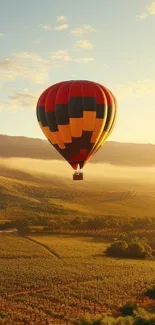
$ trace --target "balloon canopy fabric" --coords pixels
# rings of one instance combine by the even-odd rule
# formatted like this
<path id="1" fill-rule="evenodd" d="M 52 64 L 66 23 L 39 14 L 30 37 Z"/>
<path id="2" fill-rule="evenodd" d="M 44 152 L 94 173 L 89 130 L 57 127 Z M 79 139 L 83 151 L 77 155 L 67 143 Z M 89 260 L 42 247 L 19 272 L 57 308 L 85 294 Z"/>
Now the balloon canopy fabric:
<path id="1" fill-rule="evenodd" d="M 75 171 L 80 166 L 80 170 L 88 160 L 92 156 L 97 152 L 104 143 L 111 132 L 114 126 L 116 119 L 117 107 L 117 103 L 115 98 L 111 91 L 101 84 L 92 81 L 80 80 L 73 80 L 69 81 L 63 81 L 51 86 L 42 93 L 37 104 L 37 116 L 38 122 L 43 132 L 49 141 L 54 147 L 69 163 Z"/>

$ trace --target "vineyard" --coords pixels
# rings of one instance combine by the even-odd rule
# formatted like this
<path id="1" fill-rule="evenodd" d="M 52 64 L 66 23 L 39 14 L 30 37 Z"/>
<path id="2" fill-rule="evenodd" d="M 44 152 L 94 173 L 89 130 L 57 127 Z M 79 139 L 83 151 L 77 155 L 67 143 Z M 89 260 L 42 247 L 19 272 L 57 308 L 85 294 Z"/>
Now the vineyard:
<path id="1" fill-rule="evenodd" d="M 0 240 L 0 325 L 72 325 L 74 320 L 89 313 L 93 316 L 99 313 L 117 316 L 119 307 L 129 301 L 136 301 L 142 306 L 152 303 L 142 295 L 147 286 L 152 286 L 155 280 L 155 260 L 139 260 L 110 258 L 105 255 L 106 247 L 116 238 L 134 236 L 147 239 L 152 248 L 155 249 L 154 237 L 155 221 L 154 215 L 155 207 L 155 188 L 154 183 L 138 182 L 134 180 L 102 177 L 94 180 L 88 178 L 82 183 L 74 184 L 70 179 L 35 171 L 26 163 L 26 168 L 22 169 L 23 160 L 18 168 L 1 168 L 0 185 L 0 223 L 1 227 Z M 14 234 L 4 233 L 6 222 L 13 222 L 7 226 L 15 230 Z M 20 232 L 24 230 L 29 228 L 29 232 Z"/>
<path id="2" fill-rule="evenodd" d="M 142 293 L 146 287 L 154 284 L 155 274 L 155 262 L 142 260 L 121 260 L 108 258 L 104 256 L 104 252 L 107 246 L 107 242 L 98 237 L 93 237 L 65 235 L 34 235 L 29 238 L 25 238 L 9 234 L 0 234 L 0 272 L 1 276 L 0 289 L 0 324 L 14 325 L 36 324 L 40 325 L 51 324 L 72 324 L 74 320 L 82 315 L 86 315 L 88 312 L 93 315 L 100 313 L 117 314 L 118 307 L 128 301 L 137 301 L 142 304 L 147 302 L 143 298 Z"/>

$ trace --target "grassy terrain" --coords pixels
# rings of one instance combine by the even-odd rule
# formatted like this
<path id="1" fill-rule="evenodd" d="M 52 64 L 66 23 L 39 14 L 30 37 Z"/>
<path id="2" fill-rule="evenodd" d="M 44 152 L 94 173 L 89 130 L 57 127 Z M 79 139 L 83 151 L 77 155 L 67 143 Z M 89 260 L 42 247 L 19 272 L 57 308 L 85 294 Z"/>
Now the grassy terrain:
<path id="1" fill-rule="evenodd" d="M 52 324 L 56 324 L 56 319 L 62 320 L 62 325 L 67 318 L 71 321 L 88 312 L 92 314 L 107 312 L 115 313 L 119 306 L 130 300 L 140 300 L 141 294 L 147 285 L 152 285 L 155 278 L 155 262 L 151 261 L 144 261 L 111 259 L 104 256 L 104 252 L 107 245 L 101 238 L 87 237 L 64 236 L 60 235 L 54 236 L 50 235 L 46 236 L 32 235 L 31 239 L 5 234 L 1 234 L 0 249 L 0 271 L 1 275 L 0 294 L 1 299 L 0 314 L 4 314 L 4 324 L 23 324 L 27 320 L 35 320 L 35 324 L 44 324 L 47 319 L 51 321 L 53 320 Z"/>
<path id="2" fill-rule="evenodd" d="M 110 141 L 106 141 L 103 147 L 92 157 L 91 161 L 94 162 L 106 163 L 110 163 L 114 165 L 139 166 L 151 166 L 155 165 L 155 145 L 151 144 L 122 143 Z M 43 140 L 36 138 L 31 138 L 20 136 L 14 136 L 0 135 L 0 157 L 4 158 L 21 157 L 37 159 L 54 160 L 63 160 L 62 156 L 55 150 L 47 140 Z"/>
<path id="3" fill-rule="evenodd" d="M 0 185 L 0 220 L 10 219 L 25 218 L 29 216 L 41 216 L 48 217 L 60 215 L 67 215 L 71 217 L 76 215 L 87 216 L 105 215 L 126 216 L 154 216 L 155 206 L 155 183 L 151 183 L 151 177 L 145 181 L 131 179 L 118 177 L 113 178 L 101 176 L 100 178 L 94 176 L 93 180 L 88 174 L 87 179 L 82 182 L 73 182 L 68 176 L 66 171 L 66 177 L 61 177 L 56 173 L 52 175 L 39 172 L 29 171 L 26 172 L 19 169 L 1 168 Z"/>

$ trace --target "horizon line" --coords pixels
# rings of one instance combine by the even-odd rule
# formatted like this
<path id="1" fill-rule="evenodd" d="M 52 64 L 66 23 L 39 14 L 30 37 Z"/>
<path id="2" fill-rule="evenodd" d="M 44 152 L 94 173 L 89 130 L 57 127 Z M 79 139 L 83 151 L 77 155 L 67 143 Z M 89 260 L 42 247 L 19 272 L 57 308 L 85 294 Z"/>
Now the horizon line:
<path id="1" fill-rule="evenodd" d="M 108 140 L 104 143 L 112 142 L 114 143 L 127 144 L 142 145 L 151 145 L 155 146 L 155 143 L 145 142 L 139 143 L 141 142 L 126 142 L 115 140 Z M 21 138 L 34 139 L 45 141 L 49 142 L 48 141 L 48 139 L 44 138 L 30 136 L 30 137 L 23 135 L 12 135 L 4 134 L 0 134 L 0 136 L 12 137 L 16 138 L 15 137 Z"/>

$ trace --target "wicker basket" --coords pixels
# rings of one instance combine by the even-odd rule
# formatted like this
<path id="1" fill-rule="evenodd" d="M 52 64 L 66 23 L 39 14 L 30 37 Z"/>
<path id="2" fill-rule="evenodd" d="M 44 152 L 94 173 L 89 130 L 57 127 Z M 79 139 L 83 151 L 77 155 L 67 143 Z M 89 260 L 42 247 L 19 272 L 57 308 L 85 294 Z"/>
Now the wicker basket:
<path id="1" fill-rule="evenodd" d="M 83 173 L 81 172 L 75 172 L 73 175 L 73 180 L 83 180 Z"/>

